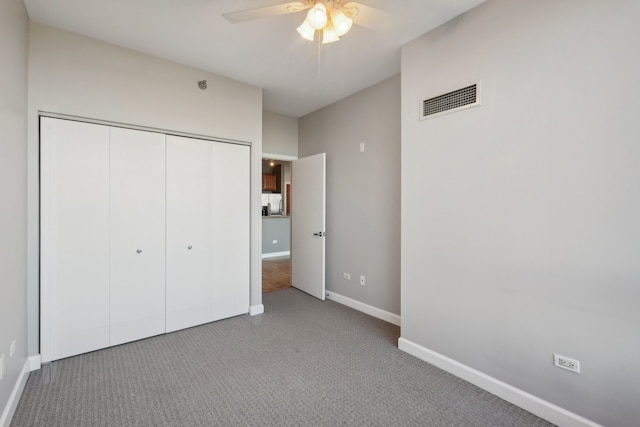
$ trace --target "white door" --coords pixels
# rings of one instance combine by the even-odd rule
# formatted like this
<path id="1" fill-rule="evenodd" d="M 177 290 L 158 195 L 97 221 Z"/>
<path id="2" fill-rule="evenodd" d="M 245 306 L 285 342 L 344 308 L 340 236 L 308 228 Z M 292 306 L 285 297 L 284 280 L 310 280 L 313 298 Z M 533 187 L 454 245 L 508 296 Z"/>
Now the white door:
<path id="1" fill-rule="evenodd" d="M 211 220 L 213 227 L 213 252 L 210 261 L 213 273 L 212 294 L 212 321 L 247 313 L 249 309 L 250 267 L 250 147 L 226 143 L 212 142 L 212 195 L 214 203 L 214 211 Z"/>
<path id="2" fill-rule="evenodd" d="M 212 275 L 212 223 L 213 219 L 212 162 L 212 142 L 189 138 L 167 136 L 167 181 L 166 185 L 167 209 L 166 323 L 167 332 L 173 331 L 205 323 L 211 321 Z"/>
<path id="3" fill-rule="evenodd" d="M 161 134 L 112 127 L 110 145 L 111 201 L 110 205 L 111 225 L 110 272 L 110 345 L 116 345 L 165 332 L 165 135 Z"/>
<path id="4" fill-rule="evenodd" d="M 41 278 L 41 361 L 46 362 L 107 347 L 109 343 L 109 127 L 49 118 L 41 118 Z"/>
<path id="5" fill-rule="evenodd" d="M 325 217 L 326 207 L 326 153 L 316 155 L 292 161 L 291 206 L 291 236 L 292 286 L 297 288 L 321 300 L 325 300 L 325 229 L 326 221 Z"/>

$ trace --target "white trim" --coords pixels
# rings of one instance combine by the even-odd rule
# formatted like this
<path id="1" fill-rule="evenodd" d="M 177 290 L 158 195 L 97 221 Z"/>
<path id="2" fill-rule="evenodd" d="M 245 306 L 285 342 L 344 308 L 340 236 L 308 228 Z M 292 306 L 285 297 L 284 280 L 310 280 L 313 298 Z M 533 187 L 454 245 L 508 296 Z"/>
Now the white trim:
<path id="1" fill-rule="evenodd" d="M 27 360 L 29 364 L 29 371 L 35 371 L 40 369 L 41 367 L 41 356 L 39 355 L 35 355 L 37 356 L 32 356 L 27 359 Z"/>
<path id="2" fill-rule="evenodd" d="M 275 154 L 265 153 L 263 151 L 262 156 L 263 159 L 268 159 L 286 161 L 290 161 L 297 160 L 298 156 L 283 155 L 279 154 Z"/>
<path id="3" fill-rule="evenodd" d="M 38 112 L 40 117 L 47 117 L 59 119 L 94 124 L 137 130 L 175 136 L 221 142 L 234 144 L 252 146 L 252 142 L 224 138 L 214 137 L 206 135 L 196 134 L 165 129 L 110 121 L 65 114 L 43 111 L 42 110 Z"/>
<path id="4" fill-rule="evenodd" d="M 264 253 L 263 252 L 262 257 L 263 259 L 268 258 L 282 257 L 286 256 L 290 256 L 290 251 L 281 251 L 283 252 Z"/>
<path id="5" fill-rule="evenodd" d="M 491 393 L 505 400 L 557 425 L 565 427 L 602 427 L 601 425 L 519 389 L 452 359 L 401 337 L 398 341 L 399 349 L 420 359 L 438 367 Z"/>
<path id="6" fill-rule="evenodd" d="M 264 306 L 263 304 L 259 304 L 259 305 L 250 306 L 249 311 L 249 315 L 252 316 L 262 314 L 264 313 Z"/>
<path id="7" fill-rule="evenodd" d="M 356 300 L 336 293 L 328 290 L 326 293 L 327 298 L 334 301 L 382 320 L 386 321 L 395 325 L 400 326 L 401 317 L 398 315 L 361 302 Z"/>
<path id="8" fill-rule="evenodd" d="M 25 360 L 25 362 L 18 378 L 14 386 L 10 396 L 0 418 L 0 427 L 8 427 L 10 424 L 20 399 L 28 378 L 30 370 L 30 364 L 29 360 Z"/>

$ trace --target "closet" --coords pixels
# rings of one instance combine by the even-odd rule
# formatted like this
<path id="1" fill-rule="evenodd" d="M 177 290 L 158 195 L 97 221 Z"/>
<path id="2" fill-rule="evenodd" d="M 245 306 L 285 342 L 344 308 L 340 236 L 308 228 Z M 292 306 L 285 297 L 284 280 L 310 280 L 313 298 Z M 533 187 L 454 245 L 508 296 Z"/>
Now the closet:
<path id="1" fill-rule="evenodd" d="M 46 362 L 246 313 L 249 307 L 250 183 L 250 150 L 247 146 L 47 117 L 41 117 L 41 361 Z"/>

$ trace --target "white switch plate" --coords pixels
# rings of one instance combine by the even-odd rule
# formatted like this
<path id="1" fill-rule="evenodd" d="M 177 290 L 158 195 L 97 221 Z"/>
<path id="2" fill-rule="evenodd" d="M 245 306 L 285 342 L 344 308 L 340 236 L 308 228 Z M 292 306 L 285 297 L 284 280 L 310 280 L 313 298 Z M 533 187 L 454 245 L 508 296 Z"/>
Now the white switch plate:
<path id="1" fill-rule="evenodd" d="M 365 286 L 365 277 L 364 275 L 360 275 L 360 285 Z"/>
<path id="2" fill-rule="evenodd" d="M 273 244 L 277 244 L 278 241 L 277 240 L 273 240 L 272 242 Z"/>
<path id="3" fill-rule="evenodd" d="M 350 280 L 350 274 L 345 272 L 344 274 L 343 272 L 343 278 L 347 280 Z"/>
<path id="4" fill-rule="evenodd" d="M 365 142 L 361 142 L 360 145 L 360 151 L 361 153 L 365 152 Z"/>
<path id="5" fill-rule="evenodd" d="M 10 346 L 10 352 L 9 357 L 13 357 L 13 356 L 15 352 L 15 347 L 16 345 L 15 340 L 13 340 Z"/>

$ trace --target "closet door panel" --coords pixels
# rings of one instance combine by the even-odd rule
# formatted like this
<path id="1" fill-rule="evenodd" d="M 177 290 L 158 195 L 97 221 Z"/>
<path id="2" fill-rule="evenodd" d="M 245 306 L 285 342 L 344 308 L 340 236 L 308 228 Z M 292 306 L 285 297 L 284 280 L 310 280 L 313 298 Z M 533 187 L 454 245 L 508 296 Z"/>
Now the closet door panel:
<path id="1" fill-rule="evenodd" d="M 212 224 L 211 220 L 213 211 L 212 198 L 212 142 L 183 137 L 167 136 L 167 251 L 166 284 L 167 309 L 166 318 L 167 333 L 173 331 L 209 322 L 211 318 L 211 298 L 212 266 L 210 260 L 212 256 Z"/>
<path id="2" fill-rule="evenodd" d="M 110 209 L 111 218 L 110 279 L 110 346 L 159 334 L 165 333 L 165 136 L 161 134 L 111 127 L 110 172 L 111 176 Z"/>
<path id="3" fill-rule="evenodd" d="M 109 341 L 109 127 L 58 119 L 41 118 L 41 353 L 43 362 L 54 360 L 107 347 Z"/>
<path id="4" fill-rule="evenodd" d="M 212 170 L 213 194 L 214 206 L 220 206 L 214 212 L 212 217 L 213 231 L 213 254 L 211 261 L 213 268 L 212 299 L 212 320 L 216 320 L 247 313 L 249 308 L 250 212 L 250 147 L 224 143 L 212 143 L 212 157 L 214 166 Z"/>

